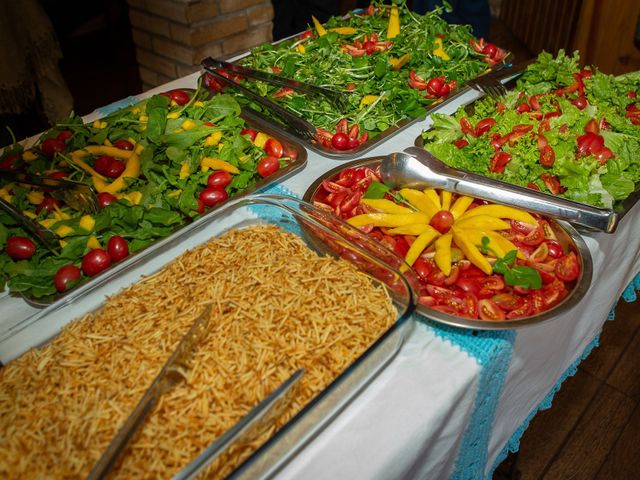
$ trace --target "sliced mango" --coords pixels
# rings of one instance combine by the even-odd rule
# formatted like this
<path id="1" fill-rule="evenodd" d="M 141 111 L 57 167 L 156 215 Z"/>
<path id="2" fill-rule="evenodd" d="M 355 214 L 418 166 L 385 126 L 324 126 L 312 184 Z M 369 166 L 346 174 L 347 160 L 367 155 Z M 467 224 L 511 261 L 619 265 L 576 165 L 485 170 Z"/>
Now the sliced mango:
<path id="1" fill-rule="evenodd" d="M 223 170 L 233 174 L 237 174 L 240 173 L 239 169 L 235 166 L 226 161 L 217 158 L 205 157 L 200 162 L 201 171 L 205 172 L 210 169 L 217 170 Z"/>
<path id="2" fill-rule="evenodd" d="M 442 210 L 442 208 L 439 195 L 438 194 L 435 190 L 436 189 L 429 188 L 425 189 L 423 193 L 424 193 L 426 197 L 430 199 L 435 206 L 436 204 L 437 210 L 437 211 Z"/>
<path id="3" fill-rule="evenodd" d="M 473 264 L 482 270 L 485 274 L 489 275 L 492 274 L 493 270 L 491 265 L 485 257 L 468 237 L 465 230 L 458 229 L 453 226 L 452 231 L 454 240 L 456 244 L 462 251 L 467 259 Z"/>
<path id="4" fill-rule="evenodd" d="M 410 208 L 399 205 L 392 201 L 385 199 L 372 199 L 362 198 L 361 203 L 386 213 L 392 213 L 399 214 L 412 213 L 412 210 Z"/>
<path id="5" fill-rule="evenodd" d="M 354 226 L 359 227 L 367 225 L 372 225 L 382 227 L 397 227 L 405 225 L 423 223 L 428 223 L 427 217 L 424 213 L 417 212 L 405 214 L 379 213 L 374 213 L 358 215 L 351 218 L 346 221 Z"/>
<path id="6" fill-rule="evenodd" d="M 94 217 L 90 215 L 85 215 L 80 218 L 79 225 L 82 229 L 88 232 L 90 232 L 94 229 L 95 225 L 96 222 Z"/>
<path id="7" fill-rule="evenodd" d="M 337 34 L 346 35 L 352 35 L 356 33 L 357 31 L 355 28 L 351 27 L 337 27 L 335 28 L 330 28 L 329 31 L 339 33 Z"/>
<path id="8" fill-rule="evenodd" d="M 35 190 L 37 191 L 30 191 L 26 196 L 28 200 L 31 204 L 36 205 L 40 204 L 44 199 L 44 192 Z"/>
<path id="9" fill-rule="evenodd" d="M 434 55 L 439 57 L 446 61 L 450 59 L 450 57 L 446 52 L 445 50 L 444 50 L 442 38 L 438 37 L 434 40 L 437 46 L 433 51 Z"/>
<path id="10" fill-rule="evenodd" d="M 312 20 L 315 28 L 319 36 L 325 36 L 327 32 L 323 25 L 317 20 L 315 16 L 312 16 Z"/>
<path id="11" fill-rule="evenodd" d="M 488 215 L 500 218 L 507 218 L 523 222 L 534 225 L 538 225 L 534 217 L 525 211 L 512 207 L 500 205 L 482 205 L 471 210 L 465 213 L 462 218 L 470 217 L 478 215 Z"/>
<path id="12" fill-rule="evenodd" d="M 462 216 L 474 199 L 472 197 L 464 196 L 460 196 L 455 202 L 453 206 L 449 209 L 455 220 L 456 220 Z"/>
<path id="13" fill-rule="evenodd" d="M 456 226 L 460 228 L 468 229 L 491 230 L 506 230 L 510 229 L 510 224 L 507 222 L 499 218 L 487 215 L 477 215 L 475 216 L 465 216 L 456 222 Z"/>
<path id="14" fill-rule="evenodd" d="M 101 244 L 95 236 L 91 236 L 88 240 L 87 243 L 87 247 L 92 250 L 94 249 L 98 249 L 102 248 Z"/>
<path id="15" fill-rule="evenodd" d="M 405 257 L 405 260 L 408 265 L 413 265 L 422 252 L 430 245 L 432 241 L 441 234 L 431 226 L 427 226 L 427 229 L 421 234 L 417 237 L 410 247 Z"/>
<path id="16" fill-rule="evenodd" d="M 453 235 L 449 233 L 440 236 L 435 242 L 435 255 L 434 260 L 439 269 L 447 276 L 451 274 L 452 253 L 451 244 Z"/>
<path id="17" fill-rule="evenodd" d="M 204 142 L 205 146 L 217 146 L 220 141 L 222 137 L 222 133 L 221 131 L 217 131 L 206 137 L 206 138 Z"/>
<path id="18" fill-rule="evenodd" d="M 390 57 L 389 61 L 392 67 L 392 70 L 396 71 L 403 67 L 410 59 L 412 54 L 408 53 L 407 53 L 398 58 Z"/>
<path id="19" fill-rule="evenodd" d="M 56 234 L 61 237 L 65 237 L 73 233 L 74 231 L 75 230 L 71 227 L 66 225 L 60 225 L 55 231 Z"/>
<path id="20" fill-rule="evenodd" d="M 389 230 L 389 234 L 394 235 L 411 235 L 418 236 L 423 233 L 431 227 L 426 224 L 422 223 L 420 224 L 412 224 L 396 227 Z"/>
<path id="21" fill-rule="evenodd" d="M 450 210 L 452 197 L 451 191 L 443 190 L 441 192 L 441 202 L 442 210 Z"/>
<path id="22" fill-rule="evenodd" d="M 414 207 L 428 215 L 429 219 L 424 223 L 428 223 L 430 219 L 436 212 L 440 210 L 436 204 L 421 191 L 413 189 L 405 188 L 401 189 L 399 193 Z"/>
<path id="23" fill-rule="evenodd" d="M 185 162 L 181 166 L 179 174 L 179 177 L 181 180 L 186 178 L 188 177 L 190 173 L 189 164 Z"/>

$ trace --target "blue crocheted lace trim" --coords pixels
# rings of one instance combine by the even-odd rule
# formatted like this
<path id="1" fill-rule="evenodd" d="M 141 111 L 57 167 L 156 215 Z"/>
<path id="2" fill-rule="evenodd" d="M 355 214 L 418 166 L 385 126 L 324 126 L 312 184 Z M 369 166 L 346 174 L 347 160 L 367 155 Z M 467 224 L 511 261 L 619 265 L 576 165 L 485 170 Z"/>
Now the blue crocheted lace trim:
<path id="1" fill-rule="evenodd" d="M 128 107 L 139 102 L 140 102 L 140 98 L 135 96 L 129 96 L 108 105 L 96 109 L 96 111 L 102 117 L 121 109 Z"/>
<path id="2" fill-rule="evenodd" d="M 551 408 L 554 395 L 559 391 L 563 382 L 569 377 L 574 376 L 577 372 L 578 365 L 599 345 L 599 335 L 597 335 L 585 349 L 582 354 L 566 371 L 540 404 L 534 410 L 525 421 L 514 433 L 501 452 L 498 456 L 486 480 L 491 479 L 495 470 L 499 465 L 507 456 L 511 452 L 515 453 L 519 450 L 521 437 L 529 426 L 531 421 L 539 411 Z M 629 303 L 635 301 L 637 297 L 637 291 L 640 291 L 640 272 L 629 284 L 622 294 L 622 298 Z M 617 301 L 608 315 L 608 320 L 614 320 Z M 480 476 L 474 478 L 482 478 Z"/>

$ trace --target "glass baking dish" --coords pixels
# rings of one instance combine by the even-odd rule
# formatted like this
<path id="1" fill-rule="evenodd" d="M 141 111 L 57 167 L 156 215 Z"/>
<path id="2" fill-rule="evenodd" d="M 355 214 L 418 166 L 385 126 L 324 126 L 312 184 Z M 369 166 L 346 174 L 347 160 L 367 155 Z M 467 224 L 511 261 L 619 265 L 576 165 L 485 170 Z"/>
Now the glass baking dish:
<path id="1" fill-rule="evenodd" d="M 318 395 L 313 399 L 277 434 L 268 441 L 267 446 L 254 452 L 248 463 L 251 472 L 272 470 L 281 465 L 307 443 L 395 357 L 414 323 L 409 319 L 415 307 L 417 298 L 414 290 L 415 278 L 400 273 L 401 259 L 331 215 L 295 198 L 277 195 L 253 195 L 234 200 L 210 215 L 197 220 L 173 236 L 160 241 L 146 249 L 126 264 L 117 266 L 95 281 L 82 286 L 64 298 L 16 326 L 0 339 L 0 361 L 7 363 L 34 346 L 42 345 L 57 335 L 63 326 L 72 320 L 101 307 L 108 296 L 158 271 L 177 256 L 231 230 L 258 225 L 275 225 L 284 230 L 298 235 L 318 255 L 347 259 L 376 283 L 385 287 L 393 304 L 396 315 L 395 322 Z M 194 474 L 184 471 L 175 478 L 192 478 Z"/>

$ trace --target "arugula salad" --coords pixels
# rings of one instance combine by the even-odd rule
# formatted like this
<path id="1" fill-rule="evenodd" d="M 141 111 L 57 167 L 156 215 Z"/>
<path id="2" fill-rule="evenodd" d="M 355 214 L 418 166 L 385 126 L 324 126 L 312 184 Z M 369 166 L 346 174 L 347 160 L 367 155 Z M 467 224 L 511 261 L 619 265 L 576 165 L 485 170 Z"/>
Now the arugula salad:
<path id="1" fill-rule="evenodd" d="M 57 235 L 60 247 L 59 251 L 50 251 L 10 216 L 0 209 L 0 269 L 3 285 L 30 298 L 41 298 L 64 292 L 100 273 L 114 263 L 172 233 L 196 217 L 292 163 L 297 157 L 297 150 L 264 133 L 250 128 L 240 116 L 240 104 L 228 94 L 211 97 L 205 89 L 193 91 L 175 90 L 161 94 L 89 124 L 83 124 L 80 117 L 74 116 L 42 135 L 35 146 L 26 150 L 16 142 L 0 155 L 0 168 L 25 173 L 72 180 L 92 186 L 97 193 L 98 211 L 94 214 L 74 210 L 50 190 L 0 179 L 0 198 L 14 206 L 25 215 Z"/>
<path id="2" fill-rule="evenodd" d="M 281 88 L 263 82 L 249 81 L 222 70 L 218 72 L 274 101 L 313 124 L 319 131 L 316 141 L 325 148 L 340 150 L 351 149 L 407 119 L 423 116 L 426 109 L 440 102 L 459 86 L 502 61 L 507 55 L 505 51 L 472 35 L 469 26 L 451 25 L 440 17 L 444 7 L 422 15 L 414 14 L 403 1 L 398 5 L 387 5 L 375 1 L 367 10 L 343 18 L 331 17 L 324 26 L 314 20 L 314 27 L 296 37 L 274 44 L 264 44 L 252 50 L 250 55 L 238 61 L 244 66 L 343 92 L 348 105 L 344 111 L 339 111 L 325 98 L 299 93 L 287 87 Z M 238 95 L 239 102 L 278 120 L 257 103 Z M 205 82 L 213 91 L 220 91 L 225 87 L 212 77 L 205 74 Z"/>
<path id="3" fill-rule="evenodd" d="M 580 68 L 578 52 L 570 56 L 561 50 L 556 57 L 544 52 L 539 55 L 536 63 L 530 65 L 518 80 L 514 89 L 501 99 L 483 98 L 473 104 L 473 112 L 469 114 L 469 108 L 462 107 L 452 116 L 432 114 L 433 127 L 422 134 L 425 149 L 450 166 L 567 198 L 598 207 L 611 208 L 635 191 L 640 177 L 640 71 L 618 76 L 607 75 L 594 68 Z"/>

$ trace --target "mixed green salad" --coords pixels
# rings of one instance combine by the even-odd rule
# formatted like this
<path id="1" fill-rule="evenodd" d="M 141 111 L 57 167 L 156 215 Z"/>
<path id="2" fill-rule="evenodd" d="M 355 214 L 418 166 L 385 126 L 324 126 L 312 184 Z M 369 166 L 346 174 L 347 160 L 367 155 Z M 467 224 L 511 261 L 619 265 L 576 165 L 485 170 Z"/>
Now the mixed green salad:
<path id="1" fill-rule="evenodd" d="M 58 198 L 53 191 L 16 182 L 0 176 L 0 198 L 10 203 L 25 215 L 56 234 L 59 239 L 60 251 L 50 251 L 9 215 L 0 209 L 0 269 L 3 286 L 32 298 L 46 297 L 66 291 L 100 273 L 114 263 L 172 233 L 209 209 L 242 192 L 291 163 L 297 156 L 297 150 L 273 137 L 250 128 L 240 116 L 240 105 L 229 95 L 211 96 L 201 89 L 195 91 L 175 90 L 161 94 L 89 124 L 83 124 L 80 117 L 74 116 L 42 135 L 36 145 L 26 150 L 18 143 L 6 148 L 0 156 L 0 169 L 72 180 L 90 185 L 97 191 L 98 211 L 94 214 L 74 210 Z"/>
<path id="2" fill-rule="evenodd" d="M 445 8 L 450 8 L 448 4 L 423 16 L 412 13 L 403 1 L 398 5 L 387 5 L 375 1 L 368 9 L 344 18 L 331 17 L 324 26 L 314 20 L 314 27 L 296 37 L 274 44 L 264 44 L 252 50 L 250 55 L 239 61 L 244 66 L 343 92 L 347 102 L 346 110 L 340 111 L 325 98 L 299 93 L 289 88 L 282 88 L 261 82 L 244 80 L 223 70 L 219 72 L 281 105 L 312 123 L 320 132 L 315 140 L 324 147 L 337 150 L 348 150 L 407 119 L 423 116 L 426 109 L 440 102 L 464 82 L 479 75 L 505 58 L 506 52 L 492 44 L 476 39 L 467 25 L 450 25 L 439 16 Z M 256 103 L 239 96 L 240 102 L 269 116 L 272 114 Z M 212 90 L 220 91 L 225 87 L 213 77 L 205 75 L 206 82 Z"/>
<path id="3" fill-rule="evenodd" d="M 607 75 L 594 68 L 580 68 L 578 52 L 570 56 L 561 50 L 556 57 L 543 52 L 518 80 L 515 88 L 499 99 L 486 97 L 474 102 L 472 114 L 468 107 L 462 107 L 452 116 L 432 114 L 433 127 L 422 134 L 425 149 L 450 166 L 567 198 L 598 207 L 611 208 L 634 192 L 640 179 L 640 71 L 618 76 Z"/>

